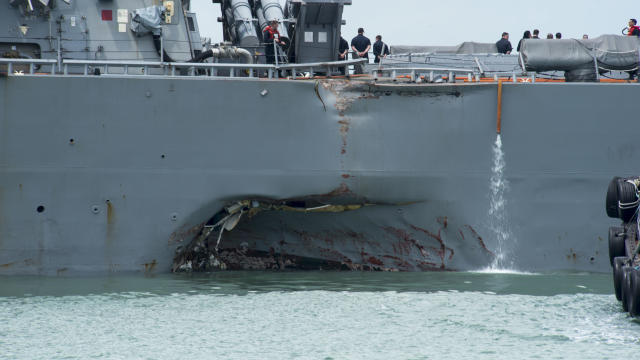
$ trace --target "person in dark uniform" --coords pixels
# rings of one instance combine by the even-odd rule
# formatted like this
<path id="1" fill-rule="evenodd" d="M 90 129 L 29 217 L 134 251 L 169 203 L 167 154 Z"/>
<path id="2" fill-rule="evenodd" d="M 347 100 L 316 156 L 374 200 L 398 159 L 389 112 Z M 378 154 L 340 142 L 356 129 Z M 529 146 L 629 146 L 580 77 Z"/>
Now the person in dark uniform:
<path id="1" fill-rule="evenodd" d="M 502 33 L 502 37 L 497 43 L 496 41 L 496 45 L 498 52 L 498 53 L 505 54 L 510 54 L 513 49 L 511 44 L 509 40 L 509 35 L 506 31 Z"/>
<path id="2" fill-rule="evenodd" d="M 273 20 L 269 26 L 267 26 L 263 32 L 263 39 L 265 43 L 266 64 L 275 64 L 275 57 L 276 55 L 274 45 L 274 40 L 277 45 L 284 45 L 284 42 L 280 40 L 280 34 L 278 30 L 278 21 Z"/>
<path id="3" fill-rule="evenodd" d="M 555 35 L 555 39 L 562 39 L 562 34 L 559 32 L 558 31 Z"/>
<path id="4" fill-rule="evenodd" d="M 352 39 L 351 43 L 351 47 L 354 53 L 352 56 L 354 58 L 363 58 L 367 59 L 367 64 L 369 59 L 368 52 L 371 47 L 371 43 L 369 39 L 364 36 L 364 29 L 359 27 L 358 31 L 358 35 Z M 363 68 L 361 64 L 354 65 L 356 75 L 357 74 L 363 74 Z"/>
<path id="5" fill-rule="evenodd" d="M 364 58 L 369 59 L 368 52 L 371 48 L 371 44 L 370 39 L 364 36 L 364 29 L 359 27 L 358 31 L 358 35 L 352 39 L 351 44 L 351 49 L 355 52 L 354 57 L 359 58 Z"/>
<path id="6" fill-rule="evenodd" d="M 539 39 L 539 35 L 540 31 L 539 29 L 535 29 L 534 28 L 533 33 L 532 39 Z"/>
<path id="7" fill-rule="evenodd" d="M 338 52 L 338 60 L 343 61 L 348 59 L 349 45 L 347 41 L 341 36 L 340 38 L 340 42 Z M 342 75 L 346 75 L 346 69 L 347 68 L 343 67 L 340 70 Z"/>
<path id="8" fill-rule="evenodd" d="M 338 56 L 338 60 L 347 60 L 348 56 L 349 46 L 348 42 L 341 36 L 340 38 L 339 51 Z"/>
<path id="9" fill-rule="evenodd" d="M 381 59 L 386 57 L 386 56 L 390 54 L 389 48 L 386 44 L 382 42 L 382 38 L 380 34 L 376 36 L 376 41 L 373 45 L 373 51 L 374 57 L 375 55 L 374 61 L 376 64 L 380 63 Z"/>
<path id="10" fill-rule="evenodd" d="M 520 52 L 523 41 L 523 40 L 532 38 L 531 37 L 531 32 L 528 30 L 524 32 L 523 37 L 519 42 L 517 47 L 517 51 Z"/>

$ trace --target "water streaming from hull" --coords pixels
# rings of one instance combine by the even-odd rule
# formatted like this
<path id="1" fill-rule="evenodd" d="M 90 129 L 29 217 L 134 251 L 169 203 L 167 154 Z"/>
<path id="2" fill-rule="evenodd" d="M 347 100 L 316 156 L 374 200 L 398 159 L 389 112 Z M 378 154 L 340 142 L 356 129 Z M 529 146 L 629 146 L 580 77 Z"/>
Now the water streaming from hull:
<path id="1" fill-rule="evenodd" d="M 490 179 L 490 195 L 489 222 L 489 227 L 493 234 L 496 246 L 494 251 L 496 256 L 493 262 L 487 270 L 513 270 L 513 262 L 510 258 L 508 242 L 513 240 L 508 221 L 505 194 L 508 190 L 509 185 L 503 174 L 506 166 L 501 136 L 499 133 L 493 147 L 493 158 L 492 175 Z"/>

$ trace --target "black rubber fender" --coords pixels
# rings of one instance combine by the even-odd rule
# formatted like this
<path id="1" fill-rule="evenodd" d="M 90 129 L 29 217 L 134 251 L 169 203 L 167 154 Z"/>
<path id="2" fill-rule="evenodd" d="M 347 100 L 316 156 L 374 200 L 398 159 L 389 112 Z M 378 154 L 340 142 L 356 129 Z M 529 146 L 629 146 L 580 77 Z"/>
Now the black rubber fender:
<path id="1" fill-rule="evenodd" d="M 629 301 L 628 299 L 629 305 L 629 312 L 632 317 L 640 317 L 640 271 L 634 268 L 630 275 L 630 284 Z"/>
<path id="2" fill-rule="evenodd" d="M 622 288 L 622 269 L 625 264 L 629 259 L 626 257 L 617 257 L 614 259 L 613 272 L 614 291 L 617 300 L 620 301 L 622 300 L 622 294 L 621 296 Z"/>
<path id="3" fill-rule="evenodd" d="M 608 186 L 606 197 L 606 212 L 608 217 L 613 218 L 618 218 L 619 214 L 618 213 L 618 180 L 620 180 L 620 177 L 614 177 L 610 182 Z"/>
<path id="4" fill-rule="evenodd" d="M 610 263 L 612 267 L 614 264 L 614 258 L 624 256 L 626 256 L 625 238 L 624 233 L 624 228 L 615 226 L 609 228 L 609 236 L 608 240 L 609 244 L 609 251 Z"/>
<path id="5" fill-rule="evenodd" d="M 637 201 L 636 190 L 636 186 L 628 182 L 623 179 L 619 179 L 617 187 L 618 187 L 618 198 L 620 203 L 632 203 Z M 629 222 L 633 217 L 636 211 L 637 207 L 632 207 L 634 208 L 622 209 L 618 208 L 619 218 L 624 222 Z"/>
<path id="6" fill-rule="evenodd" d="M 622 307 L 625 312 L 629 312 L 629 304 L 631 289 L 631 284 L 630 279 L 631 277 L 632 267 L 625 265 L 622 269 L 622 280 L 621 287 Z"/>

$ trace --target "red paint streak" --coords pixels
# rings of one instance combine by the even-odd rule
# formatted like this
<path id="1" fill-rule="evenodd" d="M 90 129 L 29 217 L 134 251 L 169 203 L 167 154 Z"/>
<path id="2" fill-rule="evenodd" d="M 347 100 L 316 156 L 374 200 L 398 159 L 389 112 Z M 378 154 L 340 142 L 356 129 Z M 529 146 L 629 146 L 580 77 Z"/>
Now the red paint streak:
<path id="1" fill-rule="evenodd" d="M 420 270 L 425 271 L 441 271 L 445 268 L 443 268 L 437 264 L 431 262 L 419 261 L 418 260 L 417 265 L 417 266 Z"/>
<path id="2" fill-rule="evenodd" d="M 383 258 L 386 258 L 398 261 L 405 261 L 401 258 L 396 256 L 387 255 L 383 255 Z"/>
<path id="3" fill-rule="evenodd" d="M 388 226 L 383 228 L 384 230 L 401 239 L 406 241 L 410 241 L 411 240 L 411 236 L 410 235 L 407 231 L 393 227 Z"/>
<path id="4" fill-rule="evenodd" d="M 410 254 L 412 245 L 419 249 L 420 252 L 423 257 L 430 257 L 424 246 L 420 244 L 417 240 L 412 237 L 412 235 L 405 230 L 392 227 L 384 227 L 383 229 L 401 240 L 398 244 L 400 250 L 407 254 Z"/>
<path id="5" fill-rule="evenodd" d="M 471 232 L 474 237 L 478 242 L 483 249 L 492 256 L 495 257 L 495 253 L 494 253 L 488 249 L 482 238 L 473 227 L 469 225 L 465 225 L 466 228 Z M 463 238 L 464 240 L 464 235 Z"/>
<path id="6" fill-rule="evenodd" d="M 442 239 L 441 234 L 441 229 L 439 229 L 437 234 L 431 232 L 425 229 L 412 225 L 410 225 L 412 229 L 422 232 L 433 239 L 435 239 L 440 245 L 440 249 L 438 250 L 438 254 L 441 259 L 441 268 L 444 269 L 445 267 L 445 261 L 446 251 L 449 249 L 450 253 L 448 260 L 452 259 L 455 253 L 453 249 L 447 247 Z M 446 217 L 443 224 L 446 228 Z"/>
<path id="7" fill-rule="evenodd" d="M 336 240 L 343 241 L 353 241 L 353 246 L 357 247 L 368 246 L 368 247 L 375 246 L 379 246 L 379 244 L 368 241 L 363 234 L 348 230 L 340 230 L 317 233 L 311 233 L 304 231 L 289 229 L 289 231 L 299 236 L 303 245 L 306 248 L 314 251 L 318 249 L 326 252 L 333 251 L 334 255 L 339 255 L 338 259 L 347 259 L 347 257 L 336 251 L 330 250 L 336 247 L 335 242 Z M 329 250 L 318 245 L 323 242 L 329 247 Z M 363 259 L 365 258 L 365 253 L 361 254 Z"/>
<path id="8" fill-rule="evenodd" d="M 340 124 L 340 134 L 342 138 L 342 142 L 341 153 L 343 156 L 346 152 L 347 146 L 347 135 L 350 129 L 350 122 L 348 119 L 344 118 L 343 119 L 338 121 L 338 124 Z"/>
<path id="9" fill-rule="evenodd" d="M 319 248 L 319 252 L 324 258 L 332 260 L 340 261 L 345 263 L 350 262 L 351 262 L 351 260 L 343 254 L 335 250 L 331 249 Z"/>
<path id="10" fill-rule="evenodd" d="M 368 262 L 371 264 L 379 266 L 383 266 L 384 264 L 381 260 L 372 256 L 371 255 L 368 259 Z"/>
<path id="11" fill-rule="evenodd" d="M 417 263 L 417 267 L 421 269 L 422 271 L 443 272 L 452 271 L 449 269 L 447 269 L 441 265 L 439 267 L 438 265 L 433 263 L 425 262 L 421 261 Z"/>

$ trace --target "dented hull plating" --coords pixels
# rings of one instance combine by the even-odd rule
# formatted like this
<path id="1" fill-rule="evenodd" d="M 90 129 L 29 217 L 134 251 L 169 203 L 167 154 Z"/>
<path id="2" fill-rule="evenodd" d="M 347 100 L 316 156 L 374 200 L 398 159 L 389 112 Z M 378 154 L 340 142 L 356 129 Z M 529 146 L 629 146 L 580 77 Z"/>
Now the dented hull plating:
<path id="1" fill-rule="evenodd" d="M 356 200 L 377 205 L 342 213 L 267 212 L 243 218 L 235 229 L 223 235 L 219 248 L 239 258 L 237 267 L 273 268 L 264 263 L 316 261 L 317 268 L 400 270 L 471 270 L 490 266 L 500 245 L 490 227 L 490 181 L 493 163 L 492 147 L 496 138 L 497 84 L 378 84 L 366 81 L 281 81 L 144 77 L 23 76 L 0 78 L 0 274 L 97 272 L 114 271 L 170 271 L 177 247 L 188 245 L 202 230 L 207 220 L 229 202 L 253 198 L 296 199 L 322 195 L 327 202 Z M 630 84 L 504 84 L 502 104 L 502 138 L 506 164 L 506 219 L 511 235 L 501 251 L 519 270 L 608 270 L 603 193 L 611 174 L 636 174 L 640 151 L 635 140 L 637 126 L 635 104 L 640 88 Z"/>

